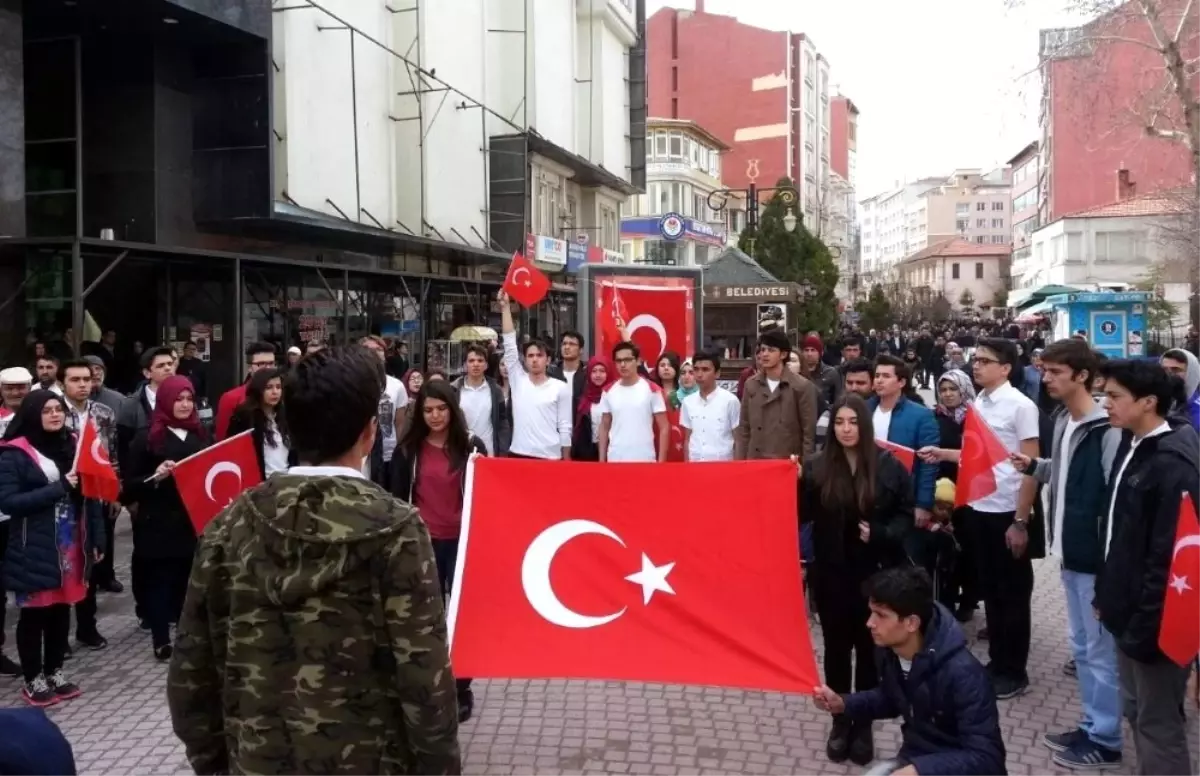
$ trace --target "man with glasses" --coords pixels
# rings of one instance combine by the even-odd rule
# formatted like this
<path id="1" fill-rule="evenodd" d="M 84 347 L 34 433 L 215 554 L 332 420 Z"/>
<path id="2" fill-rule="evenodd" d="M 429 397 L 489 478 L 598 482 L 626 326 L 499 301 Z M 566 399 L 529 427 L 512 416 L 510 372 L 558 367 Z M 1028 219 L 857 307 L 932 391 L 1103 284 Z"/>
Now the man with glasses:
<path id="1" fill-rule="evenodd" d="M 665 462 L 670 444 L 670 431 L 662 389 L 637 373 L 640 354 L 638 347 L 631 342 L 620 342 L 614 348 L 612 354 L 619 376 L 618 381 L 604 390 L 600 401 L 599 460 L 603 462 Z"/>
<path id="2" fill-rule="evenodd" d="M 246 378 L 242 384 L 224 393 L 219 400 L 216 425 L 216 435 L 218 440 L 223 440 L 227 435 L 230 422 L 237 408 L 244 402 L 250 377 L 258 370 L 276 368 L 276 354 L 274 345 L 266 342 L 253 342 L 246 347 L 245 352 L 247 367 Z"/>

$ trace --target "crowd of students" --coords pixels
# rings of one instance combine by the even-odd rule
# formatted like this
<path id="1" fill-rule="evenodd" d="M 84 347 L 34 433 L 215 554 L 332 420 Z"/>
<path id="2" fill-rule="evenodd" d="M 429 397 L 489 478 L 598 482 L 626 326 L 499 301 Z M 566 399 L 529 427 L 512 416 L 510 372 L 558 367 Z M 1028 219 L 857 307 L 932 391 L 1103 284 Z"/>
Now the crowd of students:
<path id="1" fill-rule="evenodd" d="M 816 703 L 832 714 L 826 755 L 866 766 L 875 758 L 873 720 L 903 717 L 903 745 L 888 768 L 905 773 L 1004 773 L 1005 754 L 996 704 L 1028 690 L 1034 559 L 1048 552 L 1060 559 L 1069 615 L 1063 634 L 1072 647 L 1083 715 L 1078 729 L 1045 735 L 1056 765 L 1092 771 L 1121 764 L 1121 713 L 1131 722 L 1141 773 L 1190 773 L 1182 705 L 1187 671 L 1162 657 L 1156 642 L 1180 492 L 1196 493 L 1197 441 L 1184 388 L 1196 362 L 1103 361 L 1080 339 L 1051 343 L 1035 366 L 1041 388 L 1059 407 L 1052 421 L 1015 382 L 1029 379 L 1015 342 L 979 339 L 969 363 L 937 374 L 937 406 L 924 407 L 909 363 L 886 352 L 864 361 L 860 343 L 842 342 L 840 363 L 828 365 L 821 338 L 809 335 L 796 348 L 782 331 L 765 332 L 736 393 L 718 386 L 718 353 L 663 354 L 653 363 L 629 340 L 588 358 L 583 335 L 566 332 L 556 353 L 538 339 L 519 340 L 504 294 L 499 363 L 485 345 L 466 348 L 462 376 L 451 384 L 439 370 L 388 375 L 387 345 L 372 335 L 351 348 L 318 349 L 278 369 L 274 347 L 257 342 L 247 347 L 247 382 L 220 397 L 214 434 L 199 418 L 193 383 L 179 375 L 170 347 L 143 354 L 145 384 L 115 409 L 98 401 L 104 377 L 88 361 L 61 363 L 54 389 L 29 390 L 34 377 L 22 368 L 0 371 L 7 426 L 0 452 L 0 511 L 9 516 L 1 577 L 19 607 L 18 653 L 26 701 L 44 707 L 80 693 L 63 671 L 73 605 L 84 645 L 93 627 L 99 563 L 111 560 L 112 510 L 79 494 L 74 437 L 91 416 L 110 445 L 134 528 L 132 588 L 155 658 L 171 662 L 169 695 L 175 728 L 197 770 L 378 770 L 391 761 L 425 772 L 449 772 L 459 765 L 456 731 L 475 709 L 470 678 L 450 679 L 441 601 L 451 591 L 461 530 L 467 460 L 474 454 L 604 463 L 789 459 L 796 463 L 807 578 L 824 645 L 824 681 Z M 240 499 L 199 547 L 171 473 L 177 461 L 241 431 L 251 433 L 265 483 Z M 967 408 L 987 422 L 1011 457 L 994 469 L 995 491 L 954 508 Z M 321 738 L 292 741 L 287 720 L 334 715 L 350 755 Z M 983 602 L 988 665 L 973 658 L 963 628 Z M 321 677 L 299 677 L 298 643 L 328 663 Z M 915 450 L 911 471 L 877 442 Z M 300 681 L 307 690 L 284 703 L 277 688 Z M 407 729 L 404 741 L 379 735 L 392 724 Z M 234 665 L 242 677 L 233 688 L 222 679 Z M 407 723 L 384 710 L 398 699 Z"/>

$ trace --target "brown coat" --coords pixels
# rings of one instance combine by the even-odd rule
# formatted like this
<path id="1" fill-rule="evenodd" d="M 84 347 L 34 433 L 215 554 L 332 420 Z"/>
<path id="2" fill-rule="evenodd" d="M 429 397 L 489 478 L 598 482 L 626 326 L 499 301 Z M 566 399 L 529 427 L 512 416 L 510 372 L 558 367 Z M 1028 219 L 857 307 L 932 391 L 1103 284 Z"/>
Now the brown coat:
<path id="1" fill-rule="evenodd" d="M 818 415 L 818 392 L 816 386 L 806 378 L 792 373 L 784 368 L 778 388 L 772 393 L 763 373 L 759 372 L 746 381 L 742 400 L 741 419 L 735 434 L 735 452 L 735 460 L 782 459 L 794 455 L 804 458 L 813 453 Z"/>

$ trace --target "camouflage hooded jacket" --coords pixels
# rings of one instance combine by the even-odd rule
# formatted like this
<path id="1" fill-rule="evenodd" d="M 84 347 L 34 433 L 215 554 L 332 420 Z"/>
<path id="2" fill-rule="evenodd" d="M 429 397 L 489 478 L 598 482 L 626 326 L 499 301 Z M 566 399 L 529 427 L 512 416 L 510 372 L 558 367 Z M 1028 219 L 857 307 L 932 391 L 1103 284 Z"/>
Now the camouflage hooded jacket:
<path id="1" fill-rule="evenodd" d="M 368 480 L 348 476 L 278 475 L 248 491 L 207 527 L 198 547 L 168 678 L 168 700 L 175 733 L 184 743 L 195 773 L 296 773 L 450 774 L 461 772 L 455 686 L 449 663 L 445 617 L 429 535 L 417 512 Z"/>

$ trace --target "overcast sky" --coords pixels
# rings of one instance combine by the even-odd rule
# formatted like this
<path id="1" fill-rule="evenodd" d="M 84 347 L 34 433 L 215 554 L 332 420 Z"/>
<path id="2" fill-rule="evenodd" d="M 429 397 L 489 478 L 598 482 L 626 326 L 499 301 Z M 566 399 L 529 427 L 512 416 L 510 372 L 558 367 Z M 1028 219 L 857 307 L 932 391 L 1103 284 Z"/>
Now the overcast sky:
<path id="1" fill-rule="evenodd" d="M 1001 0 L 706 0 L 706 12 L 734 16 L 746 23 L 765 28 L 806 33 L 831 65 L 831 82 L 860 109 L 858 128 L 857 195 L 860 201 L 902 180 L 949 173 L 956 167 L 993 167 L 1003 163 L 1036 137 L 1040 85 L 1036 72 L 1039 28 L 1077 23 L 1064 12 L 1061 0 L 1026 0 L 1024 5 L 1012 10 Z M 648 15 L 664 6 L 693 9 L 696 0 L 648 0 Z"/>

